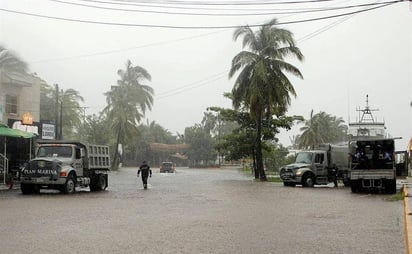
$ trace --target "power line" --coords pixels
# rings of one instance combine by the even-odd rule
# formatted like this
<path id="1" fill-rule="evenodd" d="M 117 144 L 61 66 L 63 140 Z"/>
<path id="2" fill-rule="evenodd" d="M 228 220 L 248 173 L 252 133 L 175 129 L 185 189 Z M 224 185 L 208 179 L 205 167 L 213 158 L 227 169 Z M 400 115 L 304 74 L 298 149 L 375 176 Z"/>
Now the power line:
<path id="1" fill-rule="evenodd" d="M 137 7 L 152 8 L 175 9 L 186 10 L 219 11 L 268 11 L 269 7 L 264 5 L 265 8 L 251 8 L 251 6 L 245 6 L 247 7 L 238 6 L 241 8 L 236 8 L 224 6 L 213 7 L 194 5 L 177 5 L 153 4 L 153 2 L 146 3 L 146 2 L 142 3 L 138 3 L 134 1 L 131 3 L 125 3 L 125 1 L 118 2 L 118 1 L 112 2 L 114 1 L 90 0 L 78 0 L 78 1 L 97 4 L 115 5 L 122 6 L 130 6 Z M 309 10 L 314 8 L 302 8 L 297 7 L 293 8 L 272 8 L 271 6 L 270 10 L 288 11 Z M 126 1 L 129 2 L 131 1 Z"/>
<path id="2" fill-rule="evenodd" d="M 111 1 L 117 4 L 122 5 L 133 5 L 137 2 L 141 4 L 144 3 L 156 4 L 177 5 L 193 5 L 216 6 L 248 6 L 255 5 L 253 6 L 260 5 L 273 5 L 296 4 L 318 3 L 336 1 L 334 0 L 323 0 L 289 1 L 284 1 L 275 0 L 271 1 L 125 1 L 129 3 L 125 3 L 124 1 Z M 82 1 L 97 2 L 101 2 L 103 1 L 91 0 L 84 0 Z"/>
<path id="3" fill-rule="evenodd" d="M 354 15 L 342 17 L 342 18 L 317 30 L 311 33 L 306 35 L 301 38 L 297 39 L 298 40 L 296 41 L 301 43 L 314 37 L 336 26 L 346 21 L 354 16 L 355 14 Z"/>
<path id="4" fill-rule="evenodd" d="M 224 32 L 224 30 L 218 30 L 218 31 L 192 36 L 177 39 L 173 40 L 164 41 L 156 42 L 138 46 L 121 49 L 113 50 L 106 51 L 93 53 L 74 56 L 60 58 L 48 59 L 28 62 L 31 63 L 41 63 L 55 61 L 61 61 L 80 58 L 85 58 L 89 57 L 105 55 L 117 53 L 132 50 L 149 47 L 161 45 L 187 40 L 203 37 L 218 33 Z"/>
<path id="5" fill-rule="evenodd" d="M 124 23 L 105 22 L 97 21 L 83 20 L 77 19 L 67 18 L 52 16 L 43 15 L 12 10 L 1 8 L 0 7 L 0 11 L 24 15 L 37 17 L 51 19 L 81 23 L 116 26 L 137 27 L 157 28 L 178 29 L 226 29 L 244 27 L 244 25 L 213 26 L 184 26 L 162 25 L 146 24 Z M 292 21 L 279 22 L 278 25 L 294 24 L 310 22 L 323 20 L 340 17 L 356 14 L 373 10 L 391 5 L 397 3 L 406 1 L 408 0 L 398 0 L 396 1 L 388 2 L 384 4 L 366 9 L 356 11 L 333 15 L 314 18 L 305 19 Z M 254 24 L 252 25 L 247 25 L 250 27 L 260 27 L 266 24 Z"/>
<path id="6" fill-rule="evenodd" d="M 212 75 L 204 79 L 194 82 L 190 83 L 190 84 L 178 87 L 161 93 L 157 95 L 156 94 L 156 99 L 161 99 L 175 95 L 196 88 L 210 84 L 210 83 L 228 76 L 226 76 L 229 71 L 230 70 L 225 70 L 225 71 L 215 74 Z"/>
<path id="7" fill-rule="evenodd" d="M 350 9 L 362 7 L 381 5 L 387 3 L 393 3 L 391 2 L 385 2 L 350 5 L 345 6 L 331 7 L 315 8 L 296 10 L 291 10 L 275 12 L 267 12 L 270 10 L 266 9 L 265 12 L 253 13 L 205 13 L 183 12 L 162 11 L 154 10 L 143 10 L 106 7 L 93 5 L 76 3 L 59 0 L 48 0 L 55 2 L 65 4 L 85 7 L 99 9 L 115 11 L 133 12 L 146 13 L 158 14 L 175 15 L 203 16 L 266 16 L 271 15 L 294 14 L 312 13 L 319 12 L 332 11 Z M 238 10 L 236 11 L 249 11 L 247 10 Z M 218 9 L 220 11 L 225 11 L 227 10 Z M 212 10 L 216 11 L 216 9 Z"/>

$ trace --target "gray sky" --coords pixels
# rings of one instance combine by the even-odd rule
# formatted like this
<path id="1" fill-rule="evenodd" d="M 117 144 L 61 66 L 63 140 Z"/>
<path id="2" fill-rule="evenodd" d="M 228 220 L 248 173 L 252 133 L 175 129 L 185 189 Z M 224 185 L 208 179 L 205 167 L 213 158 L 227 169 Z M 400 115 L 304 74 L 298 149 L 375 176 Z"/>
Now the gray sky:
<path id="1" fill-rule="evenodd" d="M 25 61 L 29 63 L 30 71 L 35 72 L 50 85 L 57 83 L 64 89 L 74 88 L 85 98 L 86 114 L 100 112 L 106 104 L 104 94 L 118 80 L 117 69 L 124 69 L 126 60 L 145 68 L 152 75 L 152 82 L 146 83 L 155 89 L 153 110 L 146 113 L 148 121 L 155 121 L 174 134 L 184 132 L 184 128 L 200 122 L 208 106 L 230 107 L 230 101 L 223 97 L 223 93 L 231 91 L 234 81 L 228 79 L 227 73 L 230 68 L 232 58 L 242 49 L 240 43 L 232 40 L 234 28 L 216 29 L 200 29 L 141 27 L 135 25 L 148 25 L 182 27 L 195 26 L 207 27 L 261 24 L 275 17 L 280 23 L 341 14 L 372 7 L 367 7 L 311 13 L 285 14 L 300 9 L 327 8 L 381 2 L 369 0 L 359 1 L 342 0 L 300 4 L 279 4 L 243 5 L 189 5 L 190 2 L 209 3 L 213 1 L 185 1 L 186 5 L 172 4 L 168 1 L 148 2 L 162 7 L 138 7 L 145 1 L 105 1 L 117 4 L 104 4 L 97 1 L 0 0 L 0 44 L 14 51 Z M 308 119 L 311 109 L 316 113 L 322 111 L 354 122 L 357 118 L 356 108 L 364 106 L 367 93 L 370 106 L 381 110 L 374 115 L 380 121 L 385 121 L 390 135 L 403 137 L 396 149 L 405 149 L 412 132 L 412 3 L 403 2 L 355 15 L 302 23 L 280 25 L 293 32 L 305 59 L 301 64 L 294 59 L 287 59 L 299 68 L 304 76 L 303 80 L 290 77 L 297 92 L 297 98 L 293 100 L 288 115 L 302 115 Z M 230 16 L 186 15 L 181 13 L 219 14 L 223 13 L 240 14 L 261 13 L 283 13 L 283 14 Z M 289 137 L 297 134 L 300 126 L 296 126 L 292 131 L 283 132 L 279 137 L 282 144 L 290 145 Z M 34 15 L 76 20 L 122 24 L 130 25 L 116 25 L 85 23 L 34 16 Z M 146 12 L 175 12 L 182 14 L 150 13 Z M 140 10 L 145 12 L 114 10 L 116 9 Z M 244 9 L 235 11 L 222 9 Z M 241 3 L 246 0 L 231 1 Z M 91 5 L 105 8 L 92 8 Z"/>

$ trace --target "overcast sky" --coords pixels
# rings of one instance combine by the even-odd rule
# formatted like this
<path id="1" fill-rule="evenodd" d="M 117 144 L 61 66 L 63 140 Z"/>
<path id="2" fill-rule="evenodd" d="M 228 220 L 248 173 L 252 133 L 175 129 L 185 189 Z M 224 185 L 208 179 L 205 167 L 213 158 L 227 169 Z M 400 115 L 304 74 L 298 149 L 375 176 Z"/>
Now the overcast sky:
<path id="1" fill-rule="evenodd" d="M 184 128 L 201 122 L 204 113 L 209 106 L 231 107 L 231 102 L 223 97 L 223 93 L 231 91 L 234 81 L 227 78 L 233 56 L 242 50 L 240 43 L 232 40 L 233 26 L 261 24 L 275 17 L 279 19 L 280 26 L 292 31 L 305 58 L 304 62 L 287 59 L 299 68 L 304 76 L 303 80 L 290 77 L 298 94 L 289 109 L 288 115 L 301 115 L 308 119 L 312 108 L 316 114 L 321 111 L 342 118 L 347 122 L 358 120 L 356 108 L 363 107 L 368 93 L 370 106 L 380 110 L 374 114 L 378 121 L 385 121 L 390 135 L 403 137 L 396 149 L 405 149 L 412 132 L 412 4 L 407 1 L 348 16 L 338 16 L 379 6 L 366 5 L 361 7 L 332 10 L 344 6 L 367 4 L 387 1 L 347 1 L 310 1 L 304 4 L 284 4 L 291 1 L 254 1 L 255 5 L 242 4 L 247 0 L 196 1 L 192 0 L 126 1 L 102 1 L 0 0 L 0 44 L 13 51 L 29 65 L 30 70 L 51 85 L 57 83 L 63 89 L 74 88 L 83 96 L 87 114 L 99 113 L 106 105 L 104 94 L 118 80 L 117 69 L 124 69 L 127 60 L 146 69 L 152 75 L 152 81 L 147 83 L 155 90 L 153 110 L 146 113 L 148 121 L 155 121 L 174 134 L 184 132 Z M 298 133 L 300 126 L 296 126 L 292 131 L 282 133 L 279 137 L 282 144 L 290 145 L 289 138 Z M 309 22 L 286 24 L 292 22 L 334 15 L 339 17 Z M 329 11 L 306 12 L 317 8 L 329 8 Z M 211 5 L 211 3 L 238 3 L 229 5 Z"/>

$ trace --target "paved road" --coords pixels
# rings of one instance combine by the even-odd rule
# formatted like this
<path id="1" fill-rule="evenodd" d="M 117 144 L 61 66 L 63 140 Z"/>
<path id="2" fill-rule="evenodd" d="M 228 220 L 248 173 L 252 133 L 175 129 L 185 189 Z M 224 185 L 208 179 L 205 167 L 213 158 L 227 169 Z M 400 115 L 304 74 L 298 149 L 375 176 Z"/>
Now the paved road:
<path id="1" fill-rule="evenodd" d="M 352 194 L 349 188 L 318 188 L 284 187 L 278 183 L 266 183 L 256 182 L 231 169 L 180 169 L 174 174 L 162 174 L 155 172 L 149 182 L 149 190 L 143 190 L 141 182 L 136 181 L 136 168 L 124 168 L 117 172 L 112 172 L 109 178 L 109 188 L 105 192 L 91 193 L 86 189 L 78 189 L 75 195 L 63 195 L 53 191 L 46 191 L 38 195 L 23 196 L 19 191 L 0 191 L 0 253 L 223 253 L 405 253 L 403 206 L 401 201 L 386 201 L 387 195 L 372 195 Z"/>

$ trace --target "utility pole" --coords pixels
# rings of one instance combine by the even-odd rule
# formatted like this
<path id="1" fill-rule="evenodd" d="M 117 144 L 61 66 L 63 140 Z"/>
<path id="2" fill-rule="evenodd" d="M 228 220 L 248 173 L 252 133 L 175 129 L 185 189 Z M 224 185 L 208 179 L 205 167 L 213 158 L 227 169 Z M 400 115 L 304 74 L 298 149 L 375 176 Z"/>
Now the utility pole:
<path id="1" fill-rule="evenodd" d="M 59 88 L 58 84 L 54 84 L 55 88 L 55 97 L 56 95 L 55 102 L 55 125 L 56 135 L 56 139 L 59 139 L 60 136 L 59 131 L 58 125 L 59 121 L 58 122 L 59 116 Z"/>
<path id="2" fill-rule="evenodd" d="M 63 140 L 63 90 L 61 90 L 62 94 L 62 97 L 60 103 L 61 103 L 60 106 L 60 123 L 59 128 L 60 126 L 59 133 L 59 140 Z"/>

